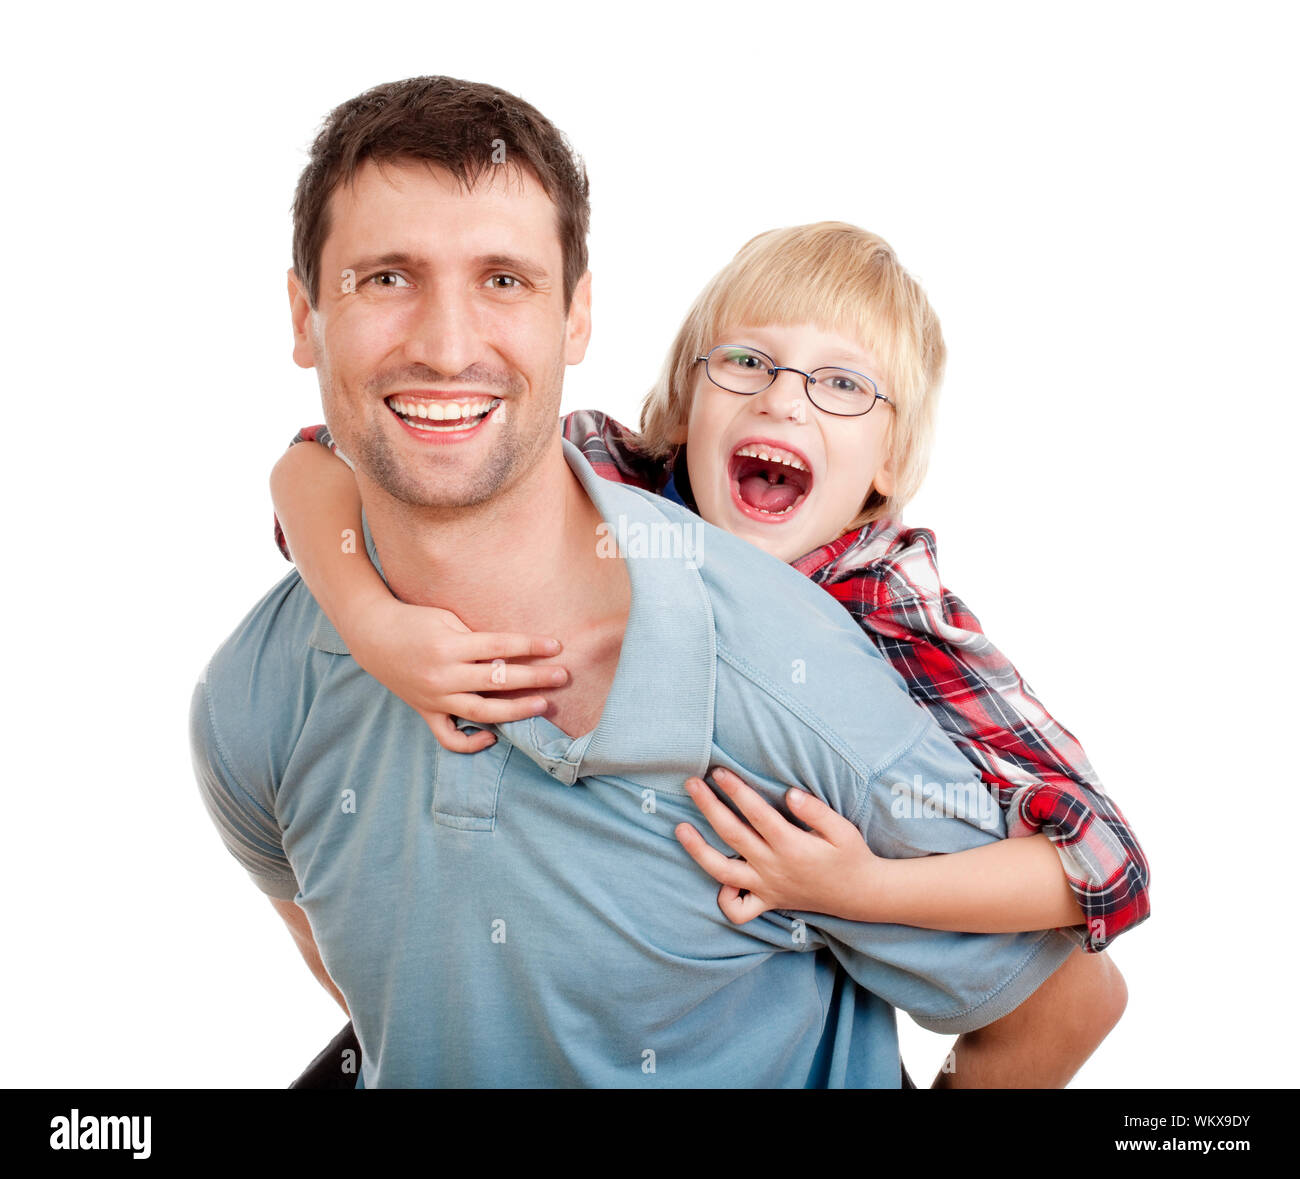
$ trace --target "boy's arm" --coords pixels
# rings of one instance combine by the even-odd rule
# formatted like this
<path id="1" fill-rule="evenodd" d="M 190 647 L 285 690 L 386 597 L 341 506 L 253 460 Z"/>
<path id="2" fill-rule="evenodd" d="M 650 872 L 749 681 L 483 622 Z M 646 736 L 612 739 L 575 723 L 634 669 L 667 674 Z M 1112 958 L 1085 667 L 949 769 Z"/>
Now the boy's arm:
<path id="1" fill-rule="evenodd" d="M 881 861 L 889 868 L 888 882 L 877 899 L 877 905 L 890 916 L 875 919 L 929 928 L 955 928 L 972 932 L 1002 932 L 1083 926 L 1085 917 L 1061 868 L 1059 856 L 1045 835 L 1020 839 L 1007 839 L 962 852 L 919 859 Z"/>
<path id="2" fill-rule="evenodd" d="M 1104 949 L 1115 937 L 1145 920 L 1150 911 L 1147 861 L 1137 839 L 1115 803 L 1104 792 L 1078 741 L 1049 714 L 1010 662 L 985 636 L 975 615 L 939 580 L 933 533 L 883 522 L 872 532 L 862 529 L 862 542 L 849 545 L 828 564 L 814 569 L 796 565 L 844 605 L 908 686 L 909 693 L 931 712 L 979 774 L 1004 811 L 1009 836 L 1044 834 L 1051 842 L 1085 922 L 1078 935 L 1089 952 Z"/>
<path id="3" fill-rule="evenodd" d="M 372 563 L 366 558 L 360 497 L 350 468 L 323 445 L 291 445 L 276 463 L 271 476 L 271 493 L 286 549 L 320 607 L 345 638 L 352 629 L 353 619 L 393 600 Z"/>
<path id="4" fill-rule="evenodd" d="M 451 611 L 408 605 L 393 597 L 366 554 L 360 497 L 351 468 L 335 452 L 324 426 L 302 430 L 294 442 L 313 440 L 321 445 L 291 445 L 275 466 L 270 481 L 282 550 L 293 559 L 308 589 L 344 640 L 357 663 L 422 715 L 440 744 L 454 753 L 475 753 L 496 741 L 486 728 L 469 736 L 459 731 L 450 718 L 456 714 L 483 726 L 536 716 L 548 706 L 543 696 L 507 699 L 477 695 L 554 687 L 567 681 L 567 672 L 557 664 L 527 665 L 506 662 L 518 658 L 558 655 L 560 643 L 549 637 L 471 632 Z"/>
<path id="5" fill-rule="evenodd" d="M 722 885 L 718 906 L 731 921 L 742 924 L 773 908 L 821 913 L 852 921 L 893 923 L 932 929 L 979 933 L 1014 932 L 1080 926 L 1084 919 L 1060 865 L 1059 857 L 1045 835 L 995 842 L 950 854 L 901 859 L 878 857 L 869 849 L 858 828 L 811 793 L 792 788 L 785 796 L 792 815 L 811 830 L 794 826 L 735 774 L 718 767 L 712 777 L 749 825 L 739 820 L 698 779 L 687 783 L 688 791 L 718 836 L 741 858 L 731 860 L 710 847 L 688 823 L 679 825 L 677 836 L 693 859 Z"/>

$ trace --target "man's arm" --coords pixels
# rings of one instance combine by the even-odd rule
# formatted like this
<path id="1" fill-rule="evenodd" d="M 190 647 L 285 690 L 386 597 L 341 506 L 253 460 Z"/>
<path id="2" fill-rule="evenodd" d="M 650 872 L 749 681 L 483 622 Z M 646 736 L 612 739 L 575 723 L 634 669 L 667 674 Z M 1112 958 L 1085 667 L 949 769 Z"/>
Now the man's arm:
<path id="1" fill-rule="evenodd" d="M 284 920 L 312 974 L 347 1012 L 346 1002 L 324 966 L 305 912 L 293 899 L 299 889 L 282 844 L 273 793 L 264 781 L 239 782 L 223 754 L 216 730 L 205 674 L 193 693 L 190 721 L 191 748 L 196 776 L 203 801 L 228 849 L 247 871 Z"/>
<path id="2" fill-rule="evenodd" d="M 1121 1018 L 1127 1002 L 1127 989 L 1121 974 L 1105 954 L 1087 954 L 1080 948 L 1016 1010 L 986 1026 L 960 1035 L 947 1062 L 934 1081 L 933 1088 L 1063 1088 Z"/>
<path id="3" fill-rule="evenodd" d="M 350 1013 L 343 995 L 330 977 L 323 963 L 305 912 L 294 901 L 270 897 L 270 902 L 287 925 L 302 956 L 314 976 L 350 1017 Z"/>

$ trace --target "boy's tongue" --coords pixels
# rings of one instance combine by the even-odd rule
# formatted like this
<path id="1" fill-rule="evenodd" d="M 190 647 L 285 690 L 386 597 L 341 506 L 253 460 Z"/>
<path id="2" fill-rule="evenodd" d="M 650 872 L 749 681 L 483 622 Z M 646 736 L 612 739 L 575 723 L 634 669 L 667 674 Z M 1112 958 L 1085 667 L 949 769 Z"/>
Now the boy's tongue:
<path id="1" fill-rule="evenodd" d="M 800 489 L 793 482 L 770 483 L 763 474 L 757 473 L 740 478 L 738 486 L 740 496 L 746 504 L 767 512 L 780 513 L 790 506 L 800 494 Z"/>

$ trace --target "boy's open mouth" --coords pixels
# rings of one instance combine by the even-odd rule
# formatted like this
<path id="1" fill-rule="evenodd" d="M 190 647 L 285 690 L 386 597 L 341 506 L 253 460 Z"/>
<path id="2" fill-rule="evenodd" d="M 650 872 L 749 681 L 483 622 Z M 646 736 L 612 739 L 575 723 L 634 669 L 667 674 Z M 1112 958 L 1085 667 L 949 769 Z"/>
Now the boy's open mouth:
<path id="1" fill-rule="evenodd" d="M 445 433 L 466 432 L 474 429 L 501 403 L 501 399 L 488 396 L 475 396 L 455 399 L 427 400 L 403 397 L 400 393 L 386 399 L 387 406 L 404 424 L 416 430 L 432 433 Z"/>
<path id="2" fill-rule="evenodd" d="M 805 461 L 791 451 L 770 444 L 748 443 L 737 448 L 728 463 L 733 497 L 749 517 L 774 521 L 792 516 L 812 488 L 813 475 Z"/>

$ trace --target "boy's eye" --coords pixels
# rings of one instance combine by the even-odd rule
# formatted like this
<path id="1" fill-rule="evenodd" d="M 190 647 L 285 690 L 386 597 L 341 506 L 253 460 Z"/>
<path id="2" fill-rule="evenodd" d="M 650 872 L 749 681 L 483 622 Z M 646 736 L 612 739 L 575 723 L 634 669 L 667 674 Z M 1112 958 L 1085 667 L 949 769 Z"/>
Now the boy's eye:
<path id="1" fill-rule="evenodd" d="M 726 365 L 747 371 L 756 371 L 767 367 L 765 360 L 753 352 L 738 349 L 725 352 L 722 359 Z"/>
<path id="2" fill-rule="evenodd" d="M 833 412 L 863 413 L 875 402 L 876 390 L 870 379 L 854 371 L 836 368 L 821 368 L 813 371 L 811 375 L 816 383 L 812 395 L 814 403 Z"/>

